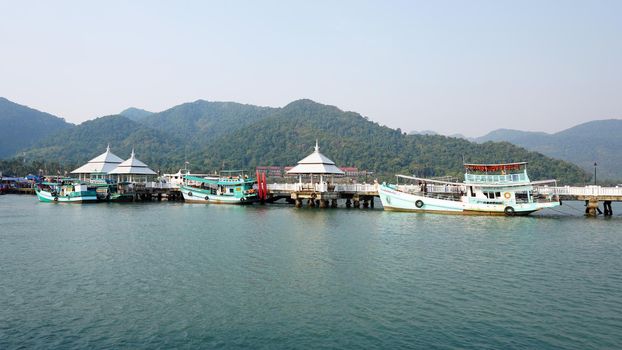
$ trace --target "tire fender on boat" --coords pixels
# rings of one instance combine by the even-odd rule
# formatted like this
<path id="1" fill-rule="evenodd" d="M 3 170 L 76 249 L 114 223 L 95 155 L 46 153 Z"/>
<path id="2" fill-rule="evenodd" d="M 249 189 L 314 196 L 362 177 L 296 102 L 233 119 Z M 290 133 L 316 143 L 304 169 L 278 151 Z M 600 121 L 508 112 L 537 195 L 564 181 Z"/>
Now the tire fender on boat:
<path id="1" fill-rule="evenodd" d="M 192 192 L 188 192 L 187 194 L 190 198 L 192 196 Z"/>
<path id="2" fill-rule="evenodd" d="M 207 202 L 209 200 L 209 196 L 205 196 L 204 198 Z"/>
<path id="3" fill-rule="evenodd" d="M 54 201 L 58 201 L 58 197 L 54 197 Z"/>
<path id="4" fill-rule="evenodd" d="M 506 208 L 505 206 L 504 213 L 508 216 L 514 216 L 515 214 L 515 209 L 513 207 L 509 206 L 507 206 Z"/>
<path id="5" fill-rule="evenodd" d="M 424 202 L 422 200 L 418 200 L 415 202 L 415 206 L 418 208 L 422 208 L 424 206 Z"/>

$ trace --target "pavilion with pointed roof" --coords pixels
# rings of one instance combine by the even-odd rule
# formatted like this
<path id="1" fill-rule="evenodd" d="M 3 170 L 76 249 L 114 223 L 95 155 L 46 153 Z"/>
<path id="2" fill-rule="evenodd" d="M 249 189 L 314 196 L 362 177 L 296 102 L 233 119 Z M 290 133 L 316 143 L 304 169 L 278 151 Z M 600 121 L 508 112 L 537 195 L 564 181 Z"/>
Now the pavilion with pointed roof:
<path id="1" fill-rule="evenodd" d="M 110 145 L 108 145 L 105 152 L 92 159 L 82 166 L 72 171 L 71 174 L 77 174 L 79 179 L 84 181 L 91 180 L 102 180 L 109 179 L 109 172 L 111 171 L 124 161 L 121 158 L 117 156 L 110 151 Z"/>
<path id="2" fill-rule="evenodd" d="M 322 183 L 325 175 L 343 175 L 345 174 L 341 169 L 336 166 L 334 162 L 324 155 L 319 152 L 319 146 L 317 140 L 315 145 L 314 152 L 298 162 L 296 166 L 286 172 L 288 174 L 299 176 L 299 183 L 302 183 L 302 175 L 310 175 L 313 183 L 313 175 L 320 175 L 320 183 Z"/>
<path id="3" fill-rule="evenodd" d="M 134 150 L 133 148 L 130 158 L 126 160 L 121 163 L 115 168 L 109 172 L 109 175 L 116 175 L 117 179 L 117 182 L 146 182 L 153 178 L 157 174 L 144 163 L 136 158 Z"/>

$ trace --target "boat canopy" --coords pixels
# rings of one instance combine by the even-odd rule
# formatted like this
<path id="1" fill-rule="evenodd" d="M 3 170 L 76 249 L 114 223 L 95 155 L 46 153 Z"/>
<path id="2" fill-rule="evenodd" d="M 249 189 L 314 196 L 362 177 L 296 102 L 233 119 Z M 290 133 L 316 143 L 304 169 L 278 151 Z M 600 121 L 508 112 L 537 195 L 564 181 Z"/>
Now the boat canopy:
<path id="1" fill-rule="evenodd" d="M 465 163 L 464 166 L 467 171 L 494 172 L 504 171 L 519 170 L 523 167 L 527 165 L 527 162 L 519 162 L 515 163 L 493 164 L 471 164 Z"/>
<path id="2" fill-rule="evenodd" d="M 398 174 L 397 173 L 396 177 L 401 178 L 418 181 L 424 183 L 429 183 L 445 185 L 456 186 L 464 186 L 475 185 L 479 187 L 487 188 L 512 187 L 519 187 L 529 185 L 545 185 L 552 184 L 556 185 L 557 181 L 553 179 L 545 180 L 534 181 L 518 182 L 508 182 L 504 183 L 494 182 L 484 183 L 457 182 L 438 180 Z"/>

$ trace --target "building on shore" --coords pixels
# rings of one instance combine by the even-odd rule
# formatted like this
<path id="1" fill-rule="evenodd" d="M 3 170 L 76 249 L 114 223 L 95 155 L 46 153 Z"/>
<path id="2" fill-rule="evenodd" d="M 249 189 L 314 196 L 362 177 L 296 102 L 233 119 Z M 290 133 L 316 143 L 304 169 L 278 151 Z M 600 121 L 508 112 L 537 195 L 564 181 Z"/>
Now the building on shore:
<path id="1" fill-rule="evenodd" d="M 109 173 L 124 161 L 121 158 L 117 156 L 110 151 L 110 146 L 108 145 L 105 152 L 98 156 L 92 159 L 82 166 L 72 171 L 71 174 L 74 174 L 78 176 L 79 180 L 83 181 L 100 180 L 106 180 L 111 179 Z"/>
<path id="2" fill-rule="evenodd" d="M 142 182 L 143 183 L 155 180 L 157 174 L 144 163 L 136 158 L 134 150 L 133 149 L 130 158 L 122 162 L 109 172 L 108 175 L 114 177 L 119 183 L 123 182 L 138 183 Z"/>
<path id="3" fill-rule="evenodd" d="M 336 175 L 340 176 L 344 176 L 344 171 L 337 167 L 334 162 L 324 155 L 319 152 L 319 146 L 317 140 L 314 148 L 314 152 L 303 159 L 299 161 L 297 165 L 287 171 L 286 174 L 291 175 L 298 175 L 299 184 L 303 184 L 303 176 L 309 176 L 311 185 L 314 183 L 314 176 L 319 176 L 319 184 L 323 184 L 327 176 L 332 176 Z"/>

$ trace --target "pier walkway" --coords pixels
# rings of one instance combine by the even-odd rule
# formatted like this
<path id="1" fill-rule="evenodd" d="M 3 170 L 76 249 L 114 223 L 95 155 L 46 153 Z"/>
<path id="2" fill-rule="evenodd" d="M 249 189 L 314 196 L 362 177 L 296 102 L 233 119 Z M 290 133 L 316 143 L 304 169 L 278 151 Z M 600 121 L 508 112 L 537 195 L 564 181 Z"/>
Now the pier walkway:
<path id="1" fill-rule="evenodd" d="M 378 184 L 339 184 L 317 183 L 313 184 L 307 183 L 273 183 L 267 185 L 267 202 L 273 202 L 282 199 L 286 199 L 289 203 L 293 203 L 300 208 L 305 200 L 310 207 L 318 206 L 322 208 L 333 207 L 337 207 L 337 201 L 344 198 L 346 207 L 374 207 L 373 197 L 378 196 Z"/>

